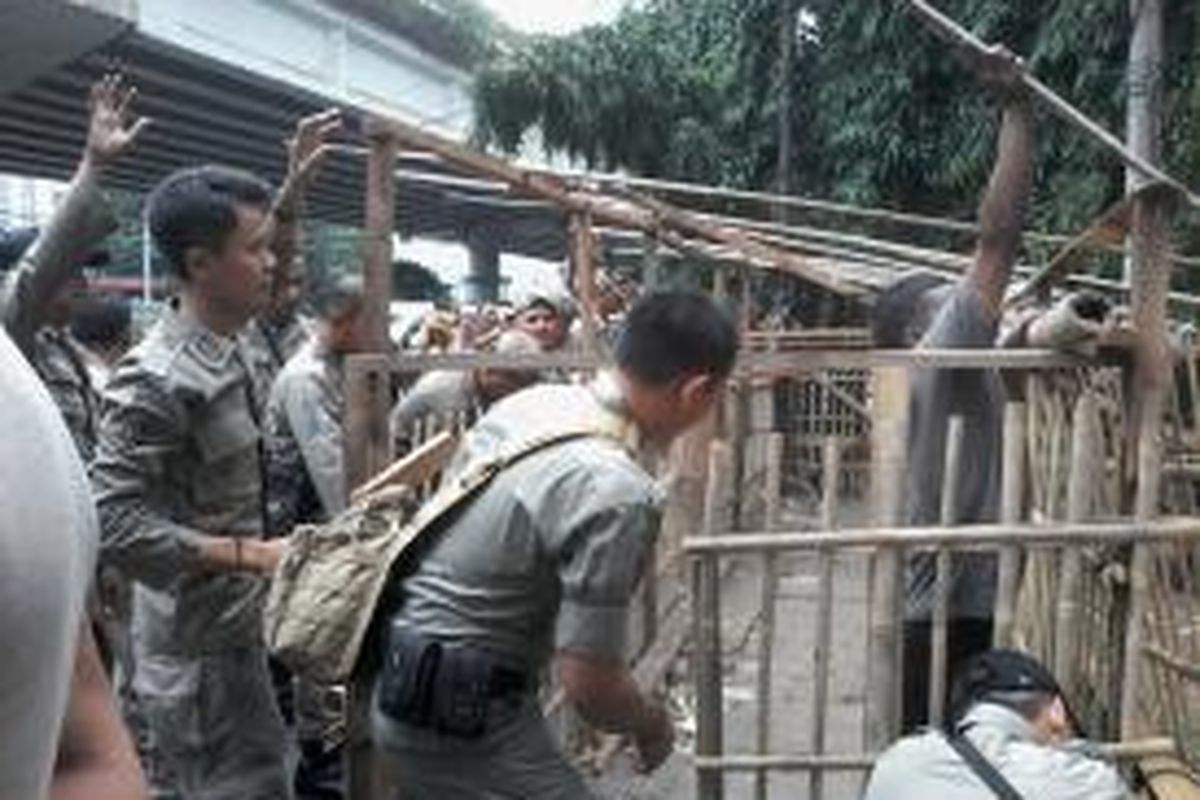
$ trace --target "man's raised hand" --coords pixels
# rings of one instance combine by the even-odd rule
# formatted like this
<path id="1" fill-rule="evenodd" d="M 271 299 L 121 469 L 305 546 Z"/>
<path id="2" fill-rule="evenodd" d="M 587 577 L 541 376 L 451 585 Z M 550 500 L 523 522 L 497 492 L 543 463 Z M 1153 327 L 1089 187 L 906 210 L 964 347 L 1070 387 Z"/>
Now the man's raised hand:
<path id="1" fill-rule="evenodd" d="M 289 177 L 293 176 L 297 179 L 303 181 L 311 177 L 317 165 L 331 147 L 327 140 L 342 127 L 341 111 L 337 109 L 330 109 L 301 119 L 297 125 L 295 135 L 286 142 L 289 156 Z"/>
<path id="2" fill-rule="evenodd" d="M 1006 98 L 1022 96 L 1027 91 L 1024 83 L 1025 65 L 1023 60 L 1003 45 L 994 44 L 981 51 L 972 51 L 972 64 L 980 80 L 987 86 L 1002 97 Z"/>
<path id="3" fill-rule="evenodd" d="M 127 151 L 151 120 L 131 114 L 131 105 L 137 94 L 137 88 L 127 85 L 119 75 L 108 74 L 92 86 L 89 97 L 90 118 L 84 155 L 85 160 L 98 167 L 102 167 L 114 161 Z"/>

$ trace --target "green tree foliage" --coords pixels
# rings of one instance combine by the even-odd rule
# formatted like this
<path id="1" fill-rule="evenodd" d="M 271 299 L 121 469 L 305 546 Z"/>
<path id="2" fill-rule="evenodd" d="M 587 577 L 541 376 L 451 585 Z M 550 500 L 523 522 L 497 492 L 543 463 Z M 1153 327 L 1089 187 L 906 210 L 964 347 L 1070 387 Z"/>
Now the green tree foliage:
<path id="1" fill-rule="evenodd" d="M 780 0 L 651 0 L 608 25 L 589 28 L 567 37 L 534 39 L 492 62 L 480 75 L 476 90 L 477 137 L 482 143 L 515 152 L 536 129 L 546 150 L 565 153 L 600 168 L 624 167 L 638 174 L 760 189 L 774 184 L 781 81 L 777 74 Z M 798 54 L 787 84 L 793 97 L 795 162 L 792 184 L 801 193 L 970 219 L 991 164 L 997 117 L 976 81 L 951 52 L 894 3 L 874 0 L 806 0 L 797 30 Z M 1112 131 L 1123 131 L 1129 31 L 1126 0 L 940 0 L 938 6 L 987 40 L 1002 42 L 1027 58 L 1035 74 Z M 1124 184 L 1121 165 L 1077 131 L 1042 114 L 1035 225 L 1056 229 L 1077 228 L 1120 195 Z M 1167 71 L 1167 164 L 1178 176 L 1200 174 L 1200 87 L 1194 55 L 1200 45 L 1200 14 L 1189 0 L 1167 0 L 1169 41 Z"/>

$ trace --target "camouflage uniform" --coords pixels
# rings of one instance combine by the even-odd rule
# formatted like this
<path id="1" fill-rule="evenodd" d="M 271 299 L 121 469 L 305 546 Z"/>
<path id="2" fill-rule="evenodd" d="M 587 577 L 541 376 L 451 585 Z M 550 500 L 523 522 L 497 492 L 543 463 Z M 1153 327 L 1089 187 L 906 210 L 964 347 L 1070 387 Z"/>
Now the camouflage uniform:
<path id="1" fill-rule="evenodd" d="M 6 277 L 0 297 L 0 315 L 10 336 L 33 365 L 48 388 L 65 420 L 85 464 L 92 458 L 95 444 L 98 397 L 85 364 L 82 347 L 67 330 L 45 327 L 47 310 L 56 295 L 71 279 L 77 266 L 101 239 L 114 229 L 115 221 L 94 176 L 87 173 L 75 179 L 50 221 L 17 265 Z"/>
<path id="2" fill-rule="evenodd" d="M 542 675 L 555 651 L 565 650 L 617 661 L 626 658 L 628 604 L 658 532 L 662 494 L 648 473 L 631 458 L 637 447 L 636 430 L 621 408 L 619 391 L 607 380 L 588 386 L 542 385 L 500 400 L 469 433 L 444 480 L 452 480 L 475 462 L 527 437 L 587 424 L 626 432 L 625 447 L 610 439 L 582 438 L 546 448 L 504 469 L 462 512 L 451 517 L 440 537 L 403 585 L 404 602 L 390 622 L 441 642 L 471 645 L 526 676 Z M 373 703 L 373 734 L 392 762 L 403 797 L 418 800 L 453 800 L 483 797 L 577 800 L 591 796 L 580 776 L 560 754 L 545 724 L 534 692 L 528 690 L 517 699 L 494 702 L 487 730 L 480 739 L 457 739 L 394 720 Z"/>
<path id="3" fill-rule="evenodd" d="M 253 538 L 263 536 L 265 511 L 259 421 L 267 381 L 250 368 L 242 340 L 217 336 L 180 311 L 168 309 L 143 342 L 118 364 L 105 391 L 93 480 L 102 529 L 102 557 L 135 580 L 134 614 L 135 688 L 144 707 L 156 745 L 174 776 L 179 792 L 189 800 L 276 800 L 290 795 L 284 761 L 284 727 L 273 698 L 260 626 L 266 582 L 256 575 L 207 573 L 199 562 L 198 533 Z"/>

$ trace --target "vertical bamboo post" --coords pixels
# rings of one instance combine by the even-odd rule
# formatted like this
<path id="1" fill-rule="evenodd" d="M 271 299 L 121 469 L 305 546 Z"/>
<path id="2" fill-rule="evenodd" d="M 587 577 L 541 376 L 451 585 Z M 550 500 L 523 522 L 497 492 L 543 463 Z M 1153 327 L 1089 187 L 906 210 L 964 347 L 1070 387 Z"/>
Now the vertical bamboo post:
<path id="1" fill-rule="evenodd" d="M 396 187 L 395 182 L 396 140 L 386 133 L 370 132 L 370 147 L 366 166 L 365 232 L 363 250 L 364 309 L 371 352 L 386 353 L 390 351 L 389 320 L 392 291 L 393 241 L 394 230 Z"/>
<path id="2" fill-rule="evenodd" d="M 812 752 L 819 755 L 826 753 L 826 728 L 832 655 L 833 553 L 827 548 L 821 548 L 817 553 L 817 579 L 816 628 L 815 632 L 812 725 L 811 730 Z M 824 531 L 837 528 L 841 465 L 841 446 L 839 437 L 832 435 L 825 438 L 823 450 L 823 477 L 821 507 L 821 526 Z M 809 775 L 809 799 L 818 800 L 823 796 L 824 774 L 820 768 L 814 768 Z"/>
<path id="3" fill-rule="evenodd" d="M 777 567 L 775 554 L 768 553 L 763 556 L 760 607 L 761 625 L 758 652 L 758 669 L 756 679 L 756 738 L 757 752 L 762 755 L 768 754 L 770 746 L 770 720 L 772 681 L 772 666 L 777 595 Z M 781 515 L 781 483 L 783 448 L 783 434 L 771 433 L 767 441 L 767 466 L 765 493 L 765 522 L 767 530 L 779 529 Z M 757 800 L 765 800 L 768 794 L 768 775 L 765 769 L 755 773 L 754 795 Z"/>
<path id="4" fill-rule="evenodd" d="M 569 225 L 571 270 L 574 281 L 574 290 L 580 306 L 580 316 L 585 346 L 591 354 L 598 354 L 602 350 L 599 335 L 600 327 L 597 311 L 597 296 L 595 262 L 595 244 L 592 229 L 592 223 L 590 214 L 577 213 L 571 216 Z"/>
<path id="5" fill-rule="evenodd" d="M 948 632 L 952 569 L 952 556 L 948 547 L 942 546 L 937 549 L 934 605 L 932 619 L 930 665 L 929 718 L 931 726 L 940 727 L 944 719 L 948 680 Z M 964 417 L 956 415 L 949 419 L 946 441 L 940 515 L 941 525 L 953 526 L 957 521 L 958 492 L 964 442 Z"/>
<path id="6" fill-rule="evenodd" d="M 1007 524 L 1017 524 L 1022 518 L 1025 469 L 1026 425 L 1026 406 L 1019 402 L 1008 402 L 1005 407 L 1003 429 L 1003 453 L 1001 507 L 1001 521 Z M 1012 646 L 1016 604 L 1019 587 L 1021 553 L 1018 547 L 1006 545 L 999 550 L 994 633 L 993 640 L 996 647 L 1007 648 Z"/>
<path id="7" fill-rule="evenodd" d="M 1150 520 L 1158 515 L 1161 474 L 1161 423 L 1171 368 L 1166 329 L 1166 304 L 1171 270 L 1168 224 L 1169 211 L 1162 197 L 1147 192 L 1134 200 L 1131 230 L 1133 323 L 1138 336 L 1136 348 L 1138 441 L 1137 446 L 1138 475 L 1135 514 L 1139 520 Z M 1136 155 L 1154 163 L 1161 162 L 1162 79 L 1164 25 L 1162 0 L 1142 0 L 1131 4 L 1134 26 L 1129 58 L 1130 84 L 1140 89 L 1129 93 L 1127 141 Z M 1149 607 L 1150 573 L 1153 567 L 1153 551 L 1149 544 L 1137 543 L 1133 550 L 1127 636 L 1125 642 L 1121 711 L 1121 738 L 1134 738 L 1146 727 L 1137 707 L 1144 681 L 1144 657 L 1142 649 L 1146 613 Z"/>
<path id="8" fill-rule="evenodd" d="M 901 634 L 903 551 L 895 547 L 882 547 L 875 550 L 871 582 L 871 606 L 866 725 L 865 735 L 867 747 L 879 751 L 888 745 L 900 730 L 901 653 L 903 643 Z M 910 395 L 910 375 L 906 368 L 878 368 L 872 373 L 872 498 L 874 523 L 880 526 L 895 525 L 901 520 L 904 506 L 904 480 L 907 451 L 908 408 Z"/>
<path id="9" fill-rule="evenodd" d="M 1055 675 L 1069 696 L 1076 696 L 1080 642 L 1080 623 L 1083 559 L 1081 547 L 1067 544 L 1063 549 L 1056 607 L 1053 669 Z M 1096 476 L 1094 468 L 1095 443 L 1098 432 L 1095 399 L 1090 391 L 1085 390 L 1078 400 L 1074 409 L 1071 449 L 1071 468 L 1068 485 L 1067 518 L 1069 522 L 1083 522 L 1090 516 L 1093 486 Z"/>
<path id="10" fill-rule="evenodd" d="M 372 123 L 368 131 L 370 146 L 366 170 L 365 231 L 363 258 L 364 309 L 370 351 L 385 359 L 391 348 L 389 331 L 395 211 L 395 163 L 398 144 L 393 137 L 375 128 Z M 351 800 L 371 800 L 380 777 L 371 744 L 369 725 L 369 702 L 371 686 L 365 677 L 354 680 L 348 689 L 348 795 Z M 388 395 L 388 381 L 381 381 L 377 370 L 366 373 L 365 383 L 348 386 L 354 394 L 347 394 L 348 439 L 366 434 L 367 443 L 362 456 L 353 468 L 366 470 L 365 478 L 383 465 L 377 463 L 379 448 L 370 443 L 383 441 L 390 451 L 390 435 L 388 431 L 386 401 L 380 414 L 380 398 Z M 362 441 L 353 441 L 349 446 L 362 446 Z"/>
<path id="11" fill-rule="evenodd" d="M 720 618 L 720 571 L 718 558 L 710 553 L 693 557 L 692 565 L 693 607 L 697 717 L 696 752 L 697 756 L 720 756 L 723 750 L 722 665 Z M 730 447 L 722 442 L 712 442 L 709 453 L 709 479 L 705 499 L 704 536 L 718 536 L 726 527 L 730 497 L 733 489 Z M 723 772 L 705 769 L 697 777 L 697 800 L 722 800 L 724 793 Z"/>

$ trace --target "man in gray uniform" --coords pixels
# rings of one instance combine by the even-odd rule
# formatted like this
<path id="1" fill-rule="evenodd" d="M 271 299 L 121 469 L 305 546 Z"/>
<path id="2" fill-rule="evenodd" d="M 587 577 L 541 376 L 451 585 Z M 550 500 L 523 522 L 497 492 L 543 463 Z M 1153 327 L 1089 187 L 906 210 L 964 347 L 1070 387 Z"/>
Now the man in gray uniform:
<path id="1" fill-rule="evenodd" d="M 1135 796 L 1114 766 L 1101 760 L 1089 742 L 1075 738 L 1080 735 L 1057 681 L 1042 665 L 1023 653 L 994 649 L 972 657 L 963 666 L 956 680 L 952 721 L 945 731 L 935 730 L 902 739 L 880 755 L 869 781 L 863 800 L 930 800 L 937 797 L 958 800 L 997 800 L 999 787 L 1006 784 L 1013 796 L 1037 800 L 1131 800 Z"/>
<path id="2" fill-rule="evenodd" d="M 343 461 L 345 404 L 344 391 L 344 362 L 347 355 L 363 350 L 367 337 L 364 324 L 362 283 L 357 278 L 344 278 L 316 291 L 314 302 L 318 320 L 312 336 L 287 363 L 272 386 L 267 412 L 266 445 L 270 531 L 289 531 L 297 524 L 326 522 L 345 509 L 349 498 Z M 318 686 L 298 675 L 293 681 L 296 724 L 300 755 L 295 774 L 295 788 L 299 796 L 340 797 L 342 747 L 345 735 L 344 691 Z"/>
<path id="3" fill-rule="evenodd" d="M 415 426 L 431 418 L 440 427 L 452 425 L 454 415 L 464 415 L 469 424 L 496 401 L 537 381 L 539 377 L 538 371 L 481 368 L 473 370 L 438 370 L 424 374 L 398 401 L 391 412 L 389 422 L 393 438 L 402 452 L 411 449 Z M 533 355 L 543 352 L 537 339 L 521 330 L 508 330 L 499 336 L 489 351 L 501 355 Z"/>
<path id="4" fill-rule="evenodd" d="M 591 386 L 541 384 L 499 401 L 467 435 L 460 458 L 461 471 L 519 442 L 584 423 L 613 434 L 574 439 L 544 448 L 508 466 L 436 534 L 436 541 L 399 588 L 404 599 L 389 621 L 373 711 L 373 734 L 395 766 L 401 797 L 421 800 L 491 797 L 576 800 L 590 796 L 582 779 L 557 750 L 536 702 L 538 679 L 552 663 L 567 698 L 590 724 L 604 730 L 631 735 L 648 770 L 668 757 L 674 735 L 664 708 L 641 695 L 625 667 L 627 607 L 659 528 L 661 493 L 635 458 L 642 448 L 661 448 L 701 419 L 719 398 L 736 354 L 736 330 L 707 297 L 683 293 L 650 295 L 631 312 L 616 351 L 617 370 Z"/>
<path id="5" fill-rule="evenodd" d="M 67 192 L 48 225 L 39 232 L 31 229 L 11 234 L 4 248 L 20 258 L 0 289 L 0 317 L 10 336 L 35 368 L 53 396 L 85 464 L 93 458 L 99 397 L 86 368 L 84 351 L 69 331 L 72 295 L 79 267 L 92 255 L 100 241 L 117 227 L 100 187 L 104 170 L 129 149 L 147 123 L 146 119 L 130 120 L 130 104 L 136 92 L 111 75 L 94 85 L 89 98 L 90 118 L 84 153 Z"/>
<path id="6" fill-rule="evenodd" d="M 878 347 L 955 348 L 992 348 L 996 340 L 1004 295 L 1020 248 L 1022 226 L 1030 200 L 1034 158 L 1033 111 L 1019 77 L 1022 64 L 1000 47 L 976 63 L 980 77 L 998 96 L 1004 106 L 997 160 L 979 209 L 980 234 L 972 265 L 956 285 L 922 272 L 906 276 L 880 294 L 872 315 L 873 338 Z M 952 416 L 963 417 L 965 441 L 953 520 L 957 525 L 994 520 L 998 511 L 1003 393 L 999 377 L 993 370 L 924 370 L 913 372 L 910 414 L 906 517 L 909 525 L 932 524 L 939 522 L 948 424 Z M 995 587 L 995 558 L 984 556 L 956 557 L 951 578 L 949 656 L 950 669 L 963 659 L 990 646 Z M 904 729 L 912 730 L 927 717 L 930 631 L 936 569 L 934 556 L 924 555 L 910 561 L 906 599 Z"/>

